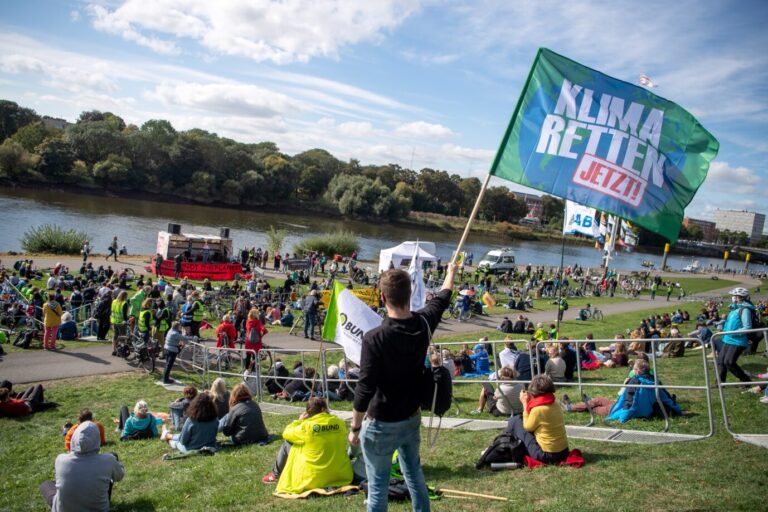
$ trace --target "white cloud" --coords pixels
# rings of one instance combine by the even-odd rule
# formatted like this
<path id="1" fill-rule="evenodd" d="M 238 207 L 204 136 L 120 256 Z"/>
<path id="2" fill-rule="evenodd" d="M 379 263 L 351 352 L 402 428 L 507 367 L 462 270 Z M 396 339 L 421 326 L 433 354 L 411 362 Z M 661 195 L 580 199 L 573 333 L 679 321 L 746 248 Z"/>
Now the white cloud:
<path id="1" fill-rule="evenodd" d="M 490 164 L 491 159 L 495 156 L 495 151 L 486 149 L 470 148 L 454 144 L 445 144 L 440 147 L 442 152 L 452 157 L 465 159 L 468 160 L 473 160 Z"/>
<path id="2" fill-rule="evenodd" d="M 396 133 L 409 136 L 431 138 L 442 138 L 454 136 L 455 134 L 452 130 L 442 125 L 429 123 L 422 121 L 417 121 L 409 123 L 402 124 L 395 129 Z"/>
<path id="3" fill-rule="evenodd" d="M 114 15 L 107 10 L 104 6 L 91 4 L 88 10 L 93 18 L 93 26 L 98 30 L 116 35 L 120 35 L 123 39 L 137 43 L 138 45 L 146 47 L 157 53 L 168 55 L 176 55 L 181 52 L 178 46 L 172 41 L 164 40 L 154 37 L 144 35 L 140 32 L 134 29 L 128 18 Z M 147 16 L 146 12 L 143 16 Z"/>
<path id="4" fill-rule="evenodd" d="M 293 113 L 302 110 L 301 105 L 287 96 L 267 89 L 251 85 L 235 83 L 216 83 L 206 84 L 182 82 L 164 82 L 145 94 L 148 99 L 160 101 L 169 105 L 176 105 L 225 114 L 233 116 L 267 118 Z"/>
<path id="5" fill-rule="evenodd" d="M 79 11 L 75 9 L 75 10 L 70 11 L 70 19 L 72 22 L 76 22 L 80 20 L 81 16 Z"/>
<path id="6" fill-rule="evenodd" d="M 338 125 L 338 130 L 341 134 L 352 137 L 365 137 L 371 135 L 373 131 L 373 127 L 371 123 L 367 122 L 345 122 Z"/>
<path id="7" fill-rule="evenodd" d="M 757 193 L 757 186 L 761 181 L 761 177 L 753 170 L 742 166 L 736 167 L 730 166 L 727 162 L 715 161 L 710 166 L 708 177 L 708 181 L 712 182 L 714 189 L 722 190 L 723 184 L 727 184 L 728 193 L 745 194 Z"/>
<path id="8" fill-rule="evenodd" d="M 219 54 L 243 56 L 258 61 L 271 61 L 280 65 L 296 61 L 306 62 L 315 57 L 335 57 L 341 47 L 365 41 L 379 41 L 385 32 L 396 27 L 406 18 L 419 8 L 419 2 L 411 0 L 368 0 L 364 2 L 352 2 L 341 0 L 315 0 L 311 2 L 288 0 L 277 2 L 266 0 L 253 0 L 246 2 L 227 0 L 212 2 L 189 0 L 157 0 L 150 2 L 139 0 L 127 0 L 118 7 L 111 10 L 101 5 L 91 4 L 89 8 L 96 29 L 115 34 L 161 53 L 176 53 L 180 48 L 173 42 L 145 34 L 151 32 L 196 40 L 206 48 Z"/>
<path id="9" fill-rule="evenodd" d="M 39 73 L 46 77 L 45 84 L 55 88 L 65 89 L 76 93 L 88 91 L 115 92 L 118 88 L 116 83 L 97 67 L 90 69 L 84 69 L 72 66 L 60 66 L 44 61 L 32 56 L 13 53 L 0 56 L 0 71 L 12 74 L 27 73 Z"/>

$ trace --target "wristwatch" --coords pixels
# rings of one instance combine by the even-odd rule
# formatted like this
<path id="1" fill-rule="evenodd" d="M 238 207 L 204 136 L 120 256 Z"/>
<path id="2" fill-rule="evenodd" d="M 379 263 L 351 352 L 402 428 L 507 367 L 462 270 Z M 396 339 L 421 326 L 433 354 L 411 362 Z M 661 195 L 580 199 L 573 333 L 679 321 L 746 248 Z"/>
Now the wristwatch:
<path id="1" fill-rule="evenodd" d="M 357 427 L 352 427 L 351 430 L 352 433 L 357 433 L 361 431 L 362 425 Z"/>

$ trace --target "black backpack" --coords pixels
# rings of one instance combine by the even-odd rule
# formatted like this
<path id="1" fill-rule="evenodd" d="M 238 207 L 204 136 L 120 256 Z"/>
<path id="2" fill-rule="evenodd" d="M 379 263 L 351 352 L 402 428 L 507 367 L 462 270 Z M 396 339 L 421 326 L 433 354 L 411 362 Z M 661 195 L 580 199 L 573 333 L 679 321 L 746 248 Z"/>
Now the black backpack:
<path id="1" fill-rule="evenodd" d="M 746 334 L 750 346 L 749 353 L 756 353 L 759 343 L 764 339 L 764 332 L 751 332 Z M 766 327 L 766 323 L 764 322 L 761 313 L 756 309 L 750 308 L 752 329 L 760 329 Z M 741 309 L 738 314 L 741 316 Z"/>
<path id="2" fill-rule="evenodd" d="M 522 441 L 516 438 L 514 434 L 510 432 L 505 432 L 495 437 L 492 442 L 482 453 L 475 466 L 477 470 L 489 467 L 491 463 L 522 463 L 524 457 L 527 453 Z"/>
<path id="3" fill-rule="evenodd" d="M 434 367 L 425 367 L 422 371 L 421 396 L 421 406 L 422 410 L 431 412 L 438 416 L 442 417 L 450 408 L 452 401 L 452 376 L 445 366 Z M 432 339 L 432 332 L 428 322 L 424 317 L 419 315 L 426 327 L 430 344 Z"/>
<path id="4" fill-rule="evenodd" d="M 436 415 L 441 417 L 450 409 L 452 401 L 452 377 L 448 369 L 443 366 L 432 368 L 425 368 L 422 375 L 423 380 L 422 387 L 422 395 L 421 406 L 423 411 L 431 411 Z"/>

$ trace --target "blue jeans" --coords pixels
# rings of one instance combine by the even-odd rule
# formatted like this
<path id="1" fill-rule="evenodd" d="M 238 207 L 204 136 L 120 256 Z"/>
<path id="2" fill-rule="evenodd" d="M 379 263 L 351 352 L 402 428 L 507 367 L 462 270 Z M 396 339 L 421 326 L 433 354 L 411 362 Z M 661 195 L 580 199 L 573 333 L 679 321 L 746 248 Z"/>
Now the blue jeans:
<path id="1" fill-rule="evenodd" d="M 364 421 L 360 437 L 369 484 L 367 512 L 383 512 L 387 510 L 389 484 L 393 453 L 398 450 L 400 465 L 411 496 L 413 510 L 419 512 L 430 511 L 430 504 L 425 481 L 420 463 L 419 453 L 421 418 L 418 414 L 410 418 L 397 422 L 385 422 L 374 420 Z"/>
<path id="2" fill-rule="evenodd" d="M 309 337 L 314 337 L 314 331 L 316 320 L 316 313 L 305 313 L 304 330 L 304 336 L 307 337 L 309 332 Z"/>

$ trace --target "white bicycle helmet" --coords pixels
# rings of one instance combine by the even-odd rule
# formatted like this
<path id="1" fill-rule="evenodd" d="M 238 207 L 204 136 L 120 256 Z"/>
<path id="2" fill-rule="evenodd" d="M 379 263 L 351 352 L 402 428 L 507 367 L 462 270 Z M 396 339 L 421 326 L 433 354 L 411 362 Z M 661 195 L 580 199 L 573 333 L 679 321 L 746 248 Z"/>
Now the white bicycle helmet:
<path id="1" fill-rule="evenodd" d="M 749 296 L 749 291 L 746 289 L 742 287 L 736 287 L 728 293 L 732 296 L 736 296 L 745 297 Z"/>

